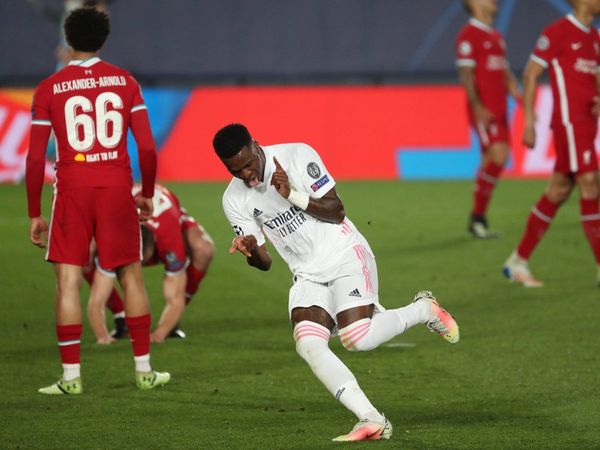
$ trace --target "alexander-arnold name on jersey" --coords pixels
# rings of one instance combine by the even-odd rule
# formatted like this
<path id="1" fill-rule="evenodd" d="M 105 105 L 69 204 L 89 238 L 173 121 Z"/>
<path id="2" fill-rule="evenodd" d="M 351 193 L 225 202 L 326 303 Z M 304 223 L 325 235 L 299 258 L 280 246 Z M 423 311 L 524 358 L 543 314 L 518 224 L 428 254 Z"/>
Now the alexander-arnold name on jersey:
<path id="1" fill-rule="evenodd" d="M 58 94 L 73 90 L 94 89 L 103 87 L 122 86 L 126 86 L 127 82 L 125 76 L 101 76 L 97 78 L 90 78 L 92 77 L 70 80 L 53 84 L 53 94 Z"/>
<path id="2" fill-rule="evenodd" d="M 275 218 L 265 221 L 264 225 L 273 230 L 277 230 L 281 237 L 285 237 L 292 233 L 294 233 L 306 220 L 302 210 L 296 206 L 292 206 L 287 210 L 278 214 Z"/>

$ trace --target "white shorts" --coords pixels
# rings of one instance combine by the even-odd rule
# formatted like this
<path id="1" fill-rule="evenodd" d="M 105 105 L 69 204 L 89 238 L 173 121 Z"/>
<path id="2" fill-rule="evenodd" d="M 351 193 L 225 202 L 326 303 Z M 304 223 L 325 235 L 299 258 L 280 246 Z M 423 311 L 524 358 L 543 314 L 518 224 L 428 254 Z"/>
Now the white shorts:
<path id="1" fill-rule="evenodd" d="M 356 307 L 374 304 L 377 312 L 385 311 L 378 298 L 378 283 L 376 262 L 374 257 L 368 248 L 360 244 L 355 244 L 340 261 L 337 271 L 330 281 L 322 283 L 315 282 L 298 276 L 294 276 L 294 285 L 290 288 L 288 311 L 291 318 L 293 308 L 305 308 L 316 306 L 325 310 L 337 324 L 336 317 L 338 313 Z"/>

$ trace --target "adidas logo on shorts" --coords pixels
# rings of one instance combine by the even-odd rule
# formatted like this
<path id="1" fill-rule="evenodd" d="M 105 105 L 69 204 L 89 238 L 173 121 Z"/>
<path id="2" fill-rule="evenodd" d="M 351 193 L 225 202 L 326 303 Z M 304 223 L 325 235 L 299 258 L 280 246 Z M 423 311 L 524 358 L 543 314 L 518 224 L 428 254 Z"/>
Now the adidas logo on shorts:
<path id="1" fill-rule="evenodd" d="M 358 297 L 362 297 L 358 289 L 354 289 L 348 294 L 349 296 Z"/>

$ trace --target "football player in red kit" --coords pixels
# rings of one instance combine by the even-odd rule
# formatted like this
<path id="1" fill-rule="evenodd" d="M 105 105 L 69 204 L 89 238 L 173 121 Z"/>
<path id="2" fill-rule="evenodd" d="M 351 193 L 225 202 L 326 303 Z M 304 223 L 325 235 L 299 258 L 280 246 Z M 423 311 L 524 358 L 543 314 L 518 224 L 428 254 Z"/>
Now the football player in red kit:
<path id="1" fill-rule="evenodd" d="M 141 389 L 150 389 L 168 383 L 171 374 L 154 371 L 150 364 L 150 312 L 141 269 L 140 233 L 136 203 L 144 219 L 150 218 L 153 209 L 152 200 L 156 170 L 156 153 L 147 113 L 138 83 L 127 71 L 100 60 L 98 53 L 111 30 L 108 15 L 92 8 L 81 8 L 70 13 L 64 24 L 65 37 L 73 50 L 73 60 L 65 67 L 39 84 L 34 95 L 30 144 L 26 168 L 30 238 L 36 246 L 47 247 L 46 260 L 54 264 L 57 282 L 56 307 L 56 329 L 64 373 L 59 381 L 38 391 L 44 394 L 78 394 L 82 392 L 80 372 L 80 340 L 82 325 L 79 291 L 82 281 L 82 267 L 88 264 L 91 238 L 97 242 L 99 264 L 116 268 L 125 298 L 125 311 L 134 354 L 136 384 Z M 52 129 L 57 140 L 56 180 L 50 227 L 41 214 L 41 196 L 44 176 L 45 150 Z M 138 144 L 143 189 L 137 200 L 131 195 L 132 177 L 126 146 L 126 133 L 130 127 Z"/>
<path id="2" fill-rule="evenodd" d="M 497 237 L 497 233 L 489 230 L 486 216 L 490 200 L 497 181 L 509 156 L 509 132 L 507 120 L 507 95 L 511 94 L 516 100 L 521 98 L 517 80 L 508 65 L 504 40 L 500 32 L 493 28 L 493 22 L 497 9 L 497 0 L 464 0 L 464 6 L 471 16 L 470 20 L 461 30 L 456 40 L 456 64 L 458 68 L 460 80 L 465 90 L 468 102 L 468 110 L 470 123 L 478 135 L 482 152 L 482 161 L 475 180 L 472 209 L 468 229 L 475 238 L 486 238 Z"/>
<path id="3" fill-rule="evenodd" d="M 523 139 L 525 146 L 534 148 L 536 139 L 534 104 L 537 83 L 544 70 L 549 69 L 554 103 L 551 123 L 556 151 L 556 159 L 554 171 L 544 193 L 532 209 L 524 233 L 518 246 L 505 263 L 504 270 L 505 276 L 528 287 L 538 287 L 544 284 L 531 274 L 527 261 L 549 226 L 561 204 L 566 201 L 576 185 L 579 189 L 581 222 L 598 267 L 597 283 L 600 282 L 600 222 L 598 165 L 594 140 L 597 133 L 597 124 L 600 108 L 598 87 L 600 56 L 600 38 L 592 23 L 595 17 L 600 14 L 600 0 L 572 0 L 573 12 L 547 27 L 539 38 L 524 73 L 524 88 L 525 126 Z"/>
<path id="4" fill-rule="evenodd" d="M 147 267 L 163 263 L 165 270 L 163 281 L 163 293 L 166 303 L 158 325 L 151 335 L 153 342 L 162 342 L 168 337 L 185 338 L 185 333 L 179 328 L 178 324 L 185 308 L 196 292 L 209 267 L 214 251 L 213 241 L 203 227 L 181 207 L 179 200 L 173 192 L 162 186 L 156 185 L 153 201 L 154 207 L 153 217 L 142 225 L 143 256 L 142 265 Z M 116 317 L 123 308 L 114 300 L 120 299 L 113 282 L 115 275 L 112 270 L 104 269 L 99 266 L 92 277 L 86 277 L 91 284 L 90 300 L 88 306 L 88 316 L 97 338 L 97 343 L 104 344 L 115 342 L 115 338 L 122 337 L 117 326 L 115 335 L 111 336 L 106 327 L 103 312 L 106 305 Z M 136 196 L 141 194 L 141 186 L 135 186 L 133 191 Z"/>

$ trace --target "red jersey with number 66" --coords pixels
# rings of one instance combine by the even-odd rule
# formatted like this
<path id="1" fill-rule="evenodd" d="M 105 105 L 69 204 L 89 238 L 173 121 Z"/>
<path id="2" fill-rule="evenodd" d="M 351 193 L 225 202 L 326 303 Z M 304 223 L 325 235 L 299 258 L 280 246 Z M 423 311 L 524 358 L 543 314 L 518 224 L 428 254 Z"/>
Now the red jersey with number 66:
<path id="1" fill-rule="evenodd" d="M 154 153 L 155 148 L 146 110 L 138 82 L 126 71 L 94 57 L 84 61 L 74 61 L 39 84 L 34 96 L 32 111 L 32 139 L 28 164 L 43 159 L 50 128 L 54 131 L 57 143 L 56 178 L 57 191 L 74 188 L 93 187 L 132 186 L 132 178 L 127 148 L 127 131 L 130 126 L 140 149 L 140 163 L 144 185 L 145 196 L 152 197 L 153 173 L 143 173 L 155 171 L 154 155 L 145 155 L 145 151 Z M 33 205 L 30 199 L 30 216 L 38 213 L 37 199 L 33 198 Z M 39 178 L 35 176 L 27 180 L 28 184 L 39 183 Z"/>

